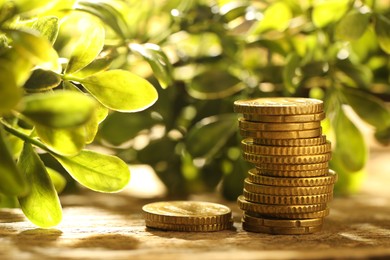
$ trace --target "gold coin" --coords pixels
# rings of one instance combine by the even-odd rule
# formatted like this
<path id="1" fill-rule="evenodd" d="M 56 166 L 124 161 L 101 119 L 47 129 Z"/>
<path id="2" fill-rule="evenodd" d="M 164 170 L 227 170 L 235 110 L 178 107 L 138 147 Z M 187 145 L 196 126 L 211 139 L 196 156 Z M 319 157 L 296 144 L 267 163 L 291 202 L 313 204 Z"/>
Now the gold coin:
<path id="1" fill-rule="evenodd" d="M 274 214 L 301 213 L 305 213 L 314 212 L 326 209 L 327 206 L 326 203 L 320 204 L 297 205 L 282 205 L 264 204 L 256 203 L 245 200 L 245 197 L 242 195 L 240 195 L 237 200 L 238 205 L 241 210 L 246 211 L 254 212 L 264 214 Z"/>
<path id="2" fill-rule="evenodd" d="M 247 214 L 244 214 L 243 219 L 246 223 L 260 226 L 277 227 L 295 228 L 298 227 L 310 227 L 322 225 L 324 221 L 324 218 L 320 218 L 306 219 L 302 220 L 300 219 L 296 220 L 292 219 L 293 220 L 278 219 L 270 218 L 254 217 Z"/>
<path id="3" fill-rule="evenodd" d="M 255 169 L 248 170 L 249 175 L 248 178 L 252 183 L 264 185 L 279 186 L 321 186 L 325 185 L 334 184 L 337 180 L 337 174 L 333 170 L 329 170 L 328 174 L 326 176 L 316 177 L 302 177 L 298 178 L 284 177 L 274 177 L 261 175 L 257 173 Z"/>
<path id="4" fill-rule="evenodd" d="M 253 139 L 248 138 L 241 141 L 241 146 L 243 151 L 248 153 L 266 155 L 290 156 L 297 155 L 305 155 L 322 154 L 331 152 L 331 143 L 328 141 L 324 144 L 312 146 L 300 146 L 292 147 L 270 146 L 258 145 L 253 143 Z"/>
<path id="5" fill-rule="evenodd" d="M 260 226 L 251 224 L 244 221 L 242 225 L 243 229 L 250 232 L 263 233 L 277 235 L 297 235 L 310 234 L 321 231 L 322 229 L 322 225 L 315 226 L 311 227 L 293 227 L 289 228 L 283 227 L 276 227 Z"/>
<path id="6" fill-rule="evenodd" d="M 243 118 L 239 118 L 239 127 L 244 130 L 255 131 L 300 131 L 305 130 L 316 129 L 321 127 L 321 123 L 322 122 L 318 121 L 299 123 L 264 123 L 247 121 Z"/>
<path id="7" fill-rule="evenodd" d="M 243 193 L 245 200 L 256 203 L 266 204 L 283 205 L 297 205 L 318 204 L 322 204 L 330 202 L 333 198 L 333 193 L 320 194 L 316 195 L 298 196 L 287 196 L 271 195 L 255 193 L 250 192 L 245 189 L 244 188 Z"/>
<path id="8" fill-rule="evenodd" d="M 261 185 L 250 182 L 247 177 L 244 181 L 244 189 L 252 193 L 272 195 L 287 196 L 305 196 L 312 195 L 325 194 L 333 192 L 333 184 L 320 186 L 306 187 L 287 187 L 277 186 Z"/>
<path id="9" fill-rule="evenodd" d="M 260 169 L 256 168 L 249 170 L 250 173 L 254 175 L 261 175 L 273 177 L 279 177 L 298 178 L 302 178 L 319 177 L 327 175 L 329 172 L 329 168 L 320 169 L 305 171 L 294 171 L 278 170 L 274 170 Z"/>
<path id="10" fill-rule="evenodd" d="M 270 139 L 254 138 L 253 141 L 254 144 L 268 146 L 284 146 L 282 147 L 291 146 L 312 146 L 325 144 L 327 142 L 326 137 L 326 136 L 322 135 L 324 136 L 310 138 L 292 139 Z"/>
<path id="11" fill-rule="evenodd" d="M 147 227 L 152 228 L 171 231 L 192 232 L 207 232 L 220 231 L 224 230 L 231 229 L 233 224 L 233 220 L 226 223 L 220 224 L 209 224 L 189 225 L 185 225 L 175 224 L 165 223 L 150 221 L 146 220 L 145 223 Z"/>
<path id="12" fill-rule="evenodd" d="M 280 97 L 274 97 L 272 98 L 259 98 L 247 100 L 239 100 L 234 102 L 234 111 L 238 113 L 249 114 L 281 115 L 310 114 L 323 112 L 323 103 L 321 100 L 308 98 Z"/>
<path id="13" fill-rule="evenodd" d="M 145 220 L 150 222 L 179 225 L 202 225 L 225 224 L 229 222 L 231 218 L 231 210 L 226 206 L 216 203 L 196 201 L 164 201 L 162 202 L 149 203 L 142 208 Z"/>
<path id="14" fill-rule="evenodd" d="M 264 131 L 248 130 L 240 129 L 240 135 L 246 138 L 248 137 L 258 139 L 303 139 L 317 137 L 321 136 L 322 132 L 322 128 L 320 126 L 320 128 L 298 131 Z"/>
<path id="15" fill-rule="evenodd" d="M 273 115 L 251 114 L 243 114 L 244 119 L 254 122 L 273 123 L 298 123 L 305 122 L 322 121 L 326 116 L 324 112 L 320 112 L 320 113 L 311 114 L 289 115 Z"/>
<path id="16" fill-rule="evenodd" d="M 318 163 L 298 164 L 282 164 L 266 163 L 256 164 L 256 169 L 262 174 L 264 173 L 262 172 L 275 171 L 298 171 L 296 172 L 303 171 L 308 171 L 323 170 L 325 169 L 327 173 L 329 165 L 327 161 L 325 162 Z M 264 175 L 266 175 L 265 172 Z"/>
<path id="17" fill-rule="evenodd" d="M 313 164 L 317 163 L 328 162 L 331 158 L 331 153 L 317 154 L 312 155 L 282 156 L 270 156 L 262 155 L 251 153 L 244 152 L 243 155 L 243 159 L 251 163 L 256 164 L 283 164 Z"/>
<path id="18" fill-rule="evenodd" d="M 273 214 L 266 213 L 268 214 L 253 212 L 249 211 L 245 211 L 245 214 L 247 214 L 254 217 L 265 217 L 270 218 L 289 219 L 305 219 L 322 218 L 328 216 L 330 211 L 328 207 L 326 209 L 314 212 L 304 213 L 271 213 Z"/>

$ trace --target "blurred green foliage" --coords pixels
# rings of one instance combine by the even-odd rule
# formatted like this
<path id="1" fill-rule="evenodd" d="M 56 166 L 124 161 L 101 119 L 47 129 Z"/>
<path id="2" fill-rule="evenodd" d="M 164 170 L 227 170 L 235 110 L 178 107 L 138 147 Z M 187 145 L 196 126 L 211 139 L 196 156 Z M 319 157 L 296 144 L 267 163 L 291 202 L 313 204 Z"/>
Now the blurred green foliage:
<path id="1" fill-rule="evenodd" d="M 192 193 L 209 192 L 218 188 L 225 198 L 234 200 L 242 191 L 243 180 L 250 166 L 241 157 L 237 117 L 233 112 L 233 102 L 238 99 L 273 96 L 298 96 L 319 98 L 325 101 L 327 119 L 323 123 L 324 131 L 334 144 L 331 166 L 340 176 L 336 191 L 342 194 L 355 192 L 362 175 L 367 158 L 367 148 L 361 132 L 345 111 L 348 106 L 362 119 L 375 128 L 375 137 L 383 144 L 390 143 L 390 113 L 383 100 L 390 92 L 390 10 L 386 0 L 269 0 L 173 0 L 169 1 L 151 0 L 48 1 L 0 0 L 0 206 L 20 206 L 27 217 L 35 224 L 46 227 L 56 225 L 61 219 L 61 209 L 57 193 L 65 188 L 65 181 L 79 183 L 90 189 L 102 192 L 116 192 L 126 185 L 130 177 L 127 164 L 143 163 L 151 165 L 168 189 L 170 197 L 183 197 Z M 107 147 L 116 156 L 101 154 L 85 148 L 89 144 Z"/>

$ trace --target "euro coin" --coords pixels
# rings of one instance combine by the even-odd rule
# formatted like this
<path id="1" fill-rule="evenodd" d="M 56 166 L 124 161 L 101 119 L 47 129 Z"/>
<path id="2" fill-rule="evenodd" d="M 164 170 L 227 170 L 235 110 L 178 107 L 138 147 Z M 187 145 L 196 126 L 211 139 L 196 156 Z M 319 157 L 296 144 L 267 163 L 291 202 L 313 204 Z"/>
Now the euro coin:
<path id="1" fill-rule="evenodd" d="M 330 202 L 333 198 L 333 194 L 332 192 L 324 194 L 311 195 L 301 196 L 297 195 L 293 196 L 288 196 L 272 195 L 256 193 L 250 192 L 245 189 L 244 188 L 243 193 L 245 200 L 256 203 L 266 204 L 283 205 L 297 205 L 318 204 L 322 204 Z"/>
<path id="2" fill-rule="evenodd" d="M 255 131 L 300 131 L 305 130 L 316 129 L 321 127 L 321 125 L 320 121 L 307 122 L 301 123 L 264 123 L 247 121 L 243 118 L 239 118 L 239 127 L 244 130 Z"/>
<path id="3" fill-rule="evenodd" d="M 331 153 L 318 154 L 310 155 L 285 156 L 271 156 L 261 155 L 253 153 L 249 153 L 245 152 L 243 154 L 243 159 L 249 162 L 257 165 L 260 164 L 283 164 L 281 165 L 290 164 L 298 164 L 300 165 L 311 164 L 327 162 L 331 159 Z"/>
<path id="4" fill-rule="evenodd" d="M 323 112 L 323 102 L 317 99 L 303 98 L 273 97 L 275 98 L 259 98 L 247 100 L 239 100 L 234 102 L 234 110 L 236 113 L 251 114 L 280 115 L 303 114 L 311 114 Z"/>
<path id="5" fill-rule="evenodd" d="M 255 167 L 260 171 L 274 171 L 272 170 L 281 171 L 298 171 L 296 172 L 303 171 L 308 171 L 321 170 L 326 169 L 324 170 L 328 171 L 329 164 L 328 161 L 324 161 L 326 162 L 315 163 L 311 163 L 303 164 L 304 163 L 296 164 L 289 164 L 285 163 L 285 164 L 264 163 L 256 164 L 255 162 Z"/>
<path id="6" fill-rule="evenodd" d="M 244 230 L 251 232 L 263 233 L 275 235 L 297 235 L 310 234 L 318 232 L 322 230 L 322 225 L 315 226 L 311 227 L 293 227 L 289 228 L 283 227 L 271 227 L 254 225 L 249 223 L 245 221 L 244 220 L 242 226 Z"/>
<path id="7" fill-rule="evenodd" d="M 252 114 L 243 114 L 244 119 L 250 121 L 254 122 L 271 123 L 297 123 L 308 122 L 321 121 L 325 119 L 325 115 L 324 111 L 319 113 L 310 114 L 288 115 L 274 115 Z"/>
<path id="8" fill-rule="evenodd" d="M 268 214 L 253 212 L 249 211 L 245 211 L 245 214 L 255 217 L 278 218 L 281 219 L 307 219 L 320 218 L 325 217 L 329 215 L 329 208 L 327 207 L 326 209 L 318 211 L 306 213 L 266 213 Z"/>
<path id="9" fill-rule="evenodd" d="M 232 213 L 229 207 L 216 203 L 196 201 L 164 201 L 162 202 L 158 202 L 147 204 L 142 208 L 145 221 L 158 223 L 169 225 L 224 225 L 230 221 Z"/>
<path id="10" fill-rule="evenodd" d="M 251 172 L 254 175 L 260 175 L 273 177 L 277 177 L 298 178 L 304 178 L 319 177 L 327 175 L 329 172 L 329 168 L 317 169 L 316 170 L 300 171 L 301 170 L 296 171 L 278 170 L 260 169 L 256 167 L 256 168 L 249 170 L 249 177 L 251 176 Z"/>
<path id="11" fill-rule="evenodd" d="M 271 139 L 253 138 L 253 143 L 258 145 L 271 146 L 284 146 L 282 147 L 291 146 L 312 146 L 325 144 L 327 142 L 326 137 L 327 136 L 322 135 L 322 136 L 310 138 L 292 139 Z"/>
<path id="12" fill-rule="evenodd" d="M 249 224 L 258 225 L 260 226 L 277 227 L 293 228 L 300 227 L 309 227 L 318 226 L 323 224 L 324 220 L 323 218 L 303 219 L 296 219 L 298 220 L 293 219 L 289 220 L 281 219 L 270 218 L 258 217 L 254 217 L 244 213 L 243 220 Z"/>
<path id="13" fill-rule="evenodd" d="M 258 139 L 301 139 L 312 138 L 321 136 L 322 132 L 322 128 L 320 126 L 320 128 L 298 131 L 262 131 L 250 130 L 240 129 L 240 135 L 246 138 L 248 137 Z"/>
<path id="14" fill-rule="evenodd" d="M 171 231 L 192 232 L 211 232 L 220 231 L 224 230 L 231 229 L 233 224 L 233 221 L 228 221 L 227 223 L 219 224 L 205 224 L 191 225 L 173 224 L 165 223 L 150 221 L 146 220 L 145 223 L 148 228 L 152 228 L 157 229 Z"/>

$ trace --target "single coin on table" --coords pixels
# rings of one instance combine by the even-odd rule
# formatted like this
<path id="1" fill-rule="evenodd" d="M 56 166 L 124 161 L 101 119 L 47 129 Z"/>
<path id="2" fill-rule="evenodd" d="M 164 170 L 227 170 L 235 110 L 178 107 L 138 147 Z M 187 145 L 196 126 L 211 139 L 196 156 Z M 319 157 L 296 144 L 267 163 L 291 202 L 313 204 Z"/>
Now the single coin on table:
<path id="1" fill-rule="evenodd" d="M 319 113 L 323 112 L 323 103 L 321 100 L 308 98 L 282 97 L 276 97 L 272 98 L 268 97 L 269 98 L 259 98 L 247 100 L 239 100 L 234 102 L 234 111 L 237 113 L 250 114 L 279 115 L 283 115 L 310 114 Z"/>
<path id="2" fill-rule="evenodd" d="M 219 229 L 217 228 L 225 229 L 231 225 L 232 214 L 230 208 L 224 205 L 216 203 L 197 201 L 163 201 L 147 204 L 142 209 L 146 224 L 149 227 L 173 230 L 182 230 L 186 228 L 186 226 L 192 226 L 193 231 L 200 230 L 207 230 L 209 228 L 214 231 Z M 185 226 L 182 228 L 179 226 Z M 197 228 L 194 226 L 200 226 Z"/>

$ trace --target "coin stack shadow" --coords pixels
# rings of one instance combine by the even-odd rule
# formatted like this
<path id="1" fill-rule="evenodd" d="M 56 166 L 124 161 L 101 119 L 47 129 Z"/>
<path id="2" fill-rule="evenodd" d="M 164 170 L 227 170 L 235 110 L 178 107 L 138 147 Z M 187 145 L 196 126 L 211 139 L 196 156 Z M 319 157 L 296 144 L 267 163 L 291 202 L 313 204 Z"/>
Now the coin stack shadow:
<path id="1" fill-rule="evenodd" d="M 296 98 L 261 98 L 252 100 L 239 100 L 234 103 L 234 111 L 242 114 L 244 118 L 239 118 L 240 135 L 246 138 L 241 141 L 244 160 L 254 164 L 256 168 L 250 169 L 244 183 L 243 195 L 238 196 L 237 202 L 240 208 L 244 211 L 242 219 L 244 230 L 254 232 L 274 234 L 306 234 L 321 231 L 324 217 L 329 214 L 328 202 L 333 199 L 333 186 L 337 179 L 336 173 L 329 169 L 328 163 L 331 157 L 331 144 L 322 133 L 321 122 L 325 117 L 322 101 L 314 99 Z"/>

